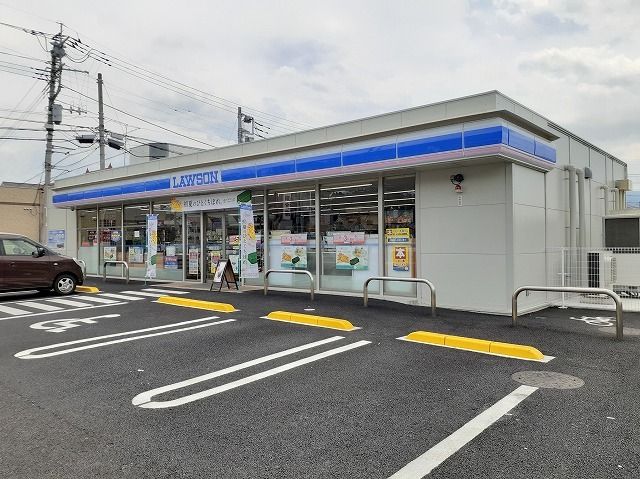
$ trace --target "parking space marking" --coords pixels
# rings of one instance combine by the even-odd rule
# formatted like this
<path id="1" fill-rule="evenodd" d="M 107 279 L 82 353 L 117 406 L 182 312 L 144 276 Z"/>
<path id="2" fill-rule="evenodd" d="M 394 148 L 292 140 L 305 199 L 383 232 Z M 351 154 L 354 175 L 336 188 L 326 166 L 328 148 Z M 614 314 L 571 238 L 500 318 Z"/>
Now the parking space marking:
<path id="1" fill-rule="evenodd" d="M 36 313 L 26 312 L 28 313 L 23 315 L 17 316 L 12 316 L 0 318 L 0 321 L 3 321 L 15 319 L 28 318 L 45 315 L 49 315 L 74 311 L 94 309 L 115 306 L 124 305 L 128 303 L 122 302 L 118 302 L 118 303 L 106 305 L 87 305 L 86 307 L 82 307 L 70 309 L 61 309 L 58 311 L 44 312 Z"/>
<path id="2" fill-rule="evenodd" d="M 102 297 L 114 298 L 117 299 L 130 301 L 137 300 L 142 300 L 145 298 L 133 296 L 126 296 L 121 294 L 109 293 L 100 293 L 99 296 Z"/>
<path id="3" fill-rule="evenodd" d="M 177 295 L 189 294 L 189 292 L 187 291 L 170 290 L 151 288 L 143 288 L 142 291 L 158 293 L 167 294 L 179 294 Z"/>
<path id="4" fill-rule="evenodd" d="M 0 305 L 0 312 L 6 313 L 15 316 L 27 314 L 29 314 L 29 311 L 19 309 L 8 306 Z"/>
<path id="5" fill-rule="evenodd" d="M 77 301 L 65 299 L 58 298 L 54 298 L 53 299 L 49 299 L 45 300 L 49 303 L 60 304 L 67 306 L 78 307 L 84 307 L 89 306 L 89 304 Z"/>
<path id="6" fill-rule="evenodd" d="M 95 348 L 157 336 L 165 335 L 190 330 L 223 324 L 237 321 L 234 319 L 228 319 L 212 322 L 211 321 L 220 317 L 215 316 L 204 318 L 160 326 L 88 338 L 29 349 L 16 353 L 14 356 L 21 359 L 39 359 Z M 105 339 L 133 335 L 150 331 L 155 331 L 163 329 L 173 328 L 194 323 L 204 323 L 181 328 L 147 334 L 91 344 L 40 354 L 33 354 L 42 351 L 54 349 L 65 346 L 70 346 Z"/>
<path id="7" fill-rule="evenodd" d="M 33 329 L 44 330 L 47 332 L 60 333 L 64 332 L 68 329 L 78 327 L 82 324 L 97 324 L 97 319 L 108 318 L 113 318 L 120 317 L 120 314 L 109 314 L 88 318 L 80 318 L 62 319 L 50 320 L 32 324 L 29 327 Z"/>
<path id="8" fill-rule="evenodd" d="M 118 301 L 110 299 L 100 298 L 101 297 L 86 296 L 82 296 L 81 299 L 82 301 L 86 301 L 98 303 L 103 304 L 114 304 L 118 303 Z"/>
<path id="9" fill-rule="evenodd" d="M 517 388 L 484 411 L 450 435 L 392 475 L 389 479 L 420 479 L 424 477 L 493 424 L 539 388 L 524 385 Z"/>
<path id="10" fill-rule="evenodd" d="M 59 311 L 63 309 L 63 308 L 56 306 L 51 305 L 42 303 L 32 302 L 24 301 L 26 302 L 16 303 L 19 305 L 39 310 L 46 311 Z"/>
<path id="11" fill-rule="evenodd" d="M 289 363 L 234 381 L 196 393 L 190 394 L 170 401 L 150 401 L 153 397 L 159 394 L 176 390 L 217 377 L 232 373 L 245 368 L 304 350 L 345 338 L 336 336 L 327 339 L 277 353 L 211 373 L 155 389 L 139 394 L 132 399 L 132 404 L 144 408 L 159 409 L 179 406 L 221 393 L 280 373 L 312 362 L 370 344 L 372 342 L 363 340 L 326 351 Z"/>
<path id="12" fill-rule="evenodd" d="M 140 291 L 122 291 L 122 293 L 129 295 L 148 297 L 157 298 L 161 296 L 165 296 L 167 294 L 165 293 L 156 293 Z"/>

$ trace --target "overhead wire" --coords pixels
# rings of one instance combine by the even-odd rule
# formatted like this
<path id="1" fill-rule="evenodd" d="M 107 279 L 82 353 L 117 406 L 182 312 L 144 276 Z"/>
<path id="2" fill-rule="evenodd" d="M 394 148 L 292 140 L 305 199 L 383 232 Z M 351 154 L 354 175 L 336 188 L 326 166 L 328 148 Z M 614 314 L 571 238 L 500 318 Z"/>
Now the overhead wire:
<path id="1" fill-rule="evenodd" d="M 216 146 L 204 141 L 182 134 L 170 129 L 149 121 L 137 116 L 127 112 L 114 106 L 103 103 L 103 105 L 112 109 L 120 112 L 126 115 L 154 126 L 170 132 L 179 136 L 204 144 L 213 148 L 216 148 Z M 98 100 L 91 97 L 71 88 L 67 87 L 63 87 L 91 100 L 98 103 Z"/>
<path id="2" fill-rule="evenodd" d="M 141 78 L 140 75 L 145 76 L 144 80 L 149 81 L 154 80 L 162 84 L 154 83 L 156 85 L 165 87 L 170 86 L 188 93 L 198 95 L 219 103 L 218 107 L 227 111 L 237 106 L 239 102 L 227 99 L 204 91 L 168 77 L 159 73 L 149 70 L 117 57 L 113 55 L 109 55 L 94 48 L 92 57 L 96 60 L 106 64 L 107 65 Z M 294 131 L 300 129 L 300 127 L 309 128 L 313 126 L 295 121 L 248 106 L 246 106 L 247 111 L 255 112 L 267 117 L 272 118 L 268 121 L 275 123 L 281 123 L 283 128 L 288 124 L 287 129 Z M 78 39 L 72 39 L 68 46 L 84 52 L 89 52 L 87 45 L 83 43 Z M 119 63 L 118 68 L 113 63 Z M 235 114 L 235 109 L 231 111 Z"/>

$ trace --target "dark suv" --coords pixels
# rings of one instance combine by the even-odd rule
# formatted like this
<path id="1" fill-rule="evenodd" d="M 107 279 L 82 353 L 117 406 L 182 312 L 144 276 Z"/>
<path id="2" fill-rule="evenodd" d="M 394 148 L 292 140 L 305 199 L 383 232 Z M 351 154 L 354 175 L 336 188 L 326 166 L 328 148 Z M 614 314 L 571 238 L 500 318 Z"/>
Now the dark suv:
<path id="1" fill-rule="evenodd" d="M 49 290 L 54 289 L 58 294 L 65 295 L 73 293 L 77 285 L 82 285 L 84 278 L 83 271 L 77 259 L 60 255 L 25 237 L 20 235 L 5 233 L 0 233 L 0 291 L 41 290 Z"/>

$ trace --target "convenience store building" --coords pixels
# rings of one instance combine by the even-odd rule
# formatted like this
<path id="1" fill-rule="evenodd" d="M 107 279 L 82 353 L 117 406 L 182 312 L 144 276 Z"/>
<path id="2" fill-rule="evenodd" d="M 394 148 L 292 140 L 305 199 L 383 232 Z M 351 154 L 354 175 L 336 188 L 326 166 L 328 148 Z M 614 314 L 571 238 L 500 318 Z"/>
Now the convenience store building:
<path id="1" fill-rule="evenodd" d="M 618 180 L 626 178 L 626 164 L 499 92 L 495 91 L 278 137 L 85 174 L 56 181 L 48 210 L 47 229 L 67 231 L 63 252 L 86 261 L 88 274 L 101 275 L 105 258 L 129 261 L 132 278 L 145 276 L 147 214 L 158 214 L 157 280 L 208 282 L 218 258 L 228 258 L 234 263 L 239 254 L 239 223 L 238 196 L 251 194 L 257 242 L 259 277 L 244 279 L 246 284 L 261 285 L 264 270 L 285 268 L 309 270 L 316 278 L 317 291 L 361 295 L 364 282 L 369 276 L 425 277 L 437 286 L 439 307 L 508 314 L 512 290 L 523 284 L 549 285 L 555 259 L 550 250 L 570 245 L 578 233 L 587 246 L 603 246 L 603 218 L 613 206 L 614 196 L 608 194 Z M 405 301 L 428 305 L 428 294 L 409 283 L 370 284 L 370 295 L 382 294 Z M 300 289 L 307 286 L 306 278 L 295 275 L 275 275 L 268 278 L 274 287 Z M 585 201 L 581 212 L 570 202 L 569 179 L 580 187 Z M 522 309 L 541 306 L 539 297 L 521 299 Z M 571 235 L 574 214 L 579 214 L 581 231 Z M 575 178 L 576 169 L 586 175 L 584 181 Z M 110 275 L 120 270 L 108 265 Z"/>

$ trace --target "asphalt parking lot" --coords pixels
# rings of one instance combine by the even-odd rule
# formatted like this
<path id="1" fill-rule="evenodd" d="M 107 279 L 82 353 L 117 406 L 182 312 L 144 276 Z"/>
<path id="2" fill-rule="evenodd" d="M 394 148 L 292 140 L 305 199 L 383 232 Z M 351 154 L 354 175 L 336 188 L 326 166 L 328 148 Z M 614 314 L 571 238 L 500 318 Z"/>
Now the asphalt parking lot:
<path id="1" fill-rule="evenodd" d="M 428 309 L 375 300 L 365 309 L 360 298 L 319 295 L 311 302 L 308 295 L 276 292 L 213 293 L 137 283 L 128 285 L 98 282 L 101 294 L 80 293 L 67 298 L 38 294 L 4 295 L 0 301 L 0 478 L 124 477 L 321 478 L 455 477 L 474 478 L 640 478 L 640 397 L 639 388 L 640 314 L 625 313 L 625 341 L 616 343 L 612 311 L 548 309 L 522 317 L 519 327 L 510 327 L 510 318 L 449 311 L 430 317 Z M 399 340 L 411 332 L 420 330 L 533 346 L 554 359 L 548 362 L 529 361 Z M 264 319 L 268 313 L 280 310 L 346 319 L 361 329 L 342 331 Z M 238 311 L 216 312 L 155 302 L 162 295 L 231 303 Z M 571 377 L 555 377 L 530 371 L 565 374 Z"/>

